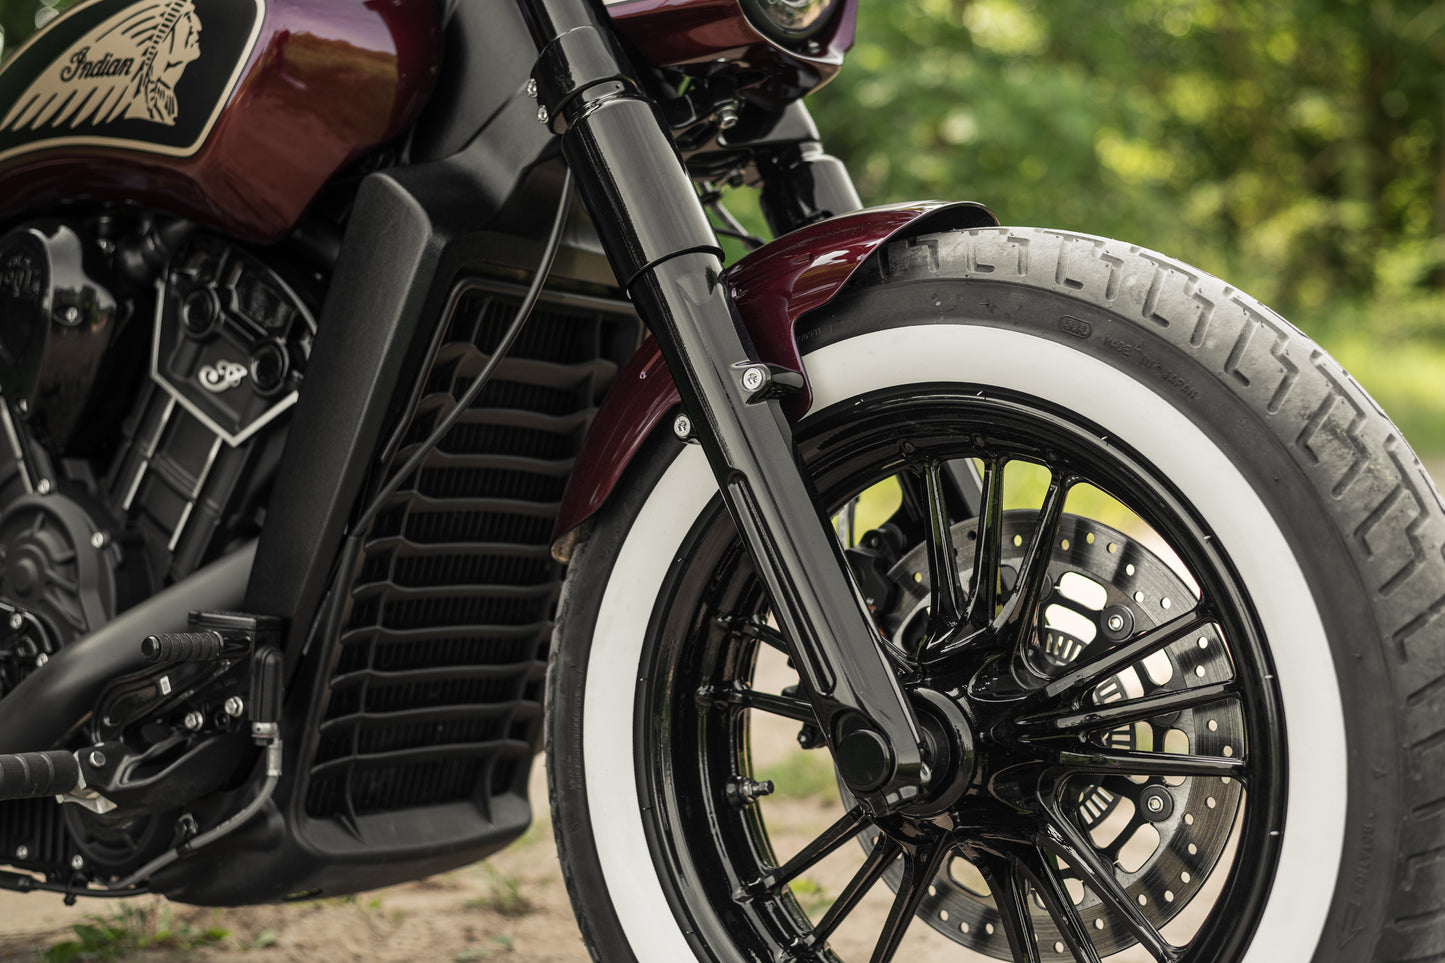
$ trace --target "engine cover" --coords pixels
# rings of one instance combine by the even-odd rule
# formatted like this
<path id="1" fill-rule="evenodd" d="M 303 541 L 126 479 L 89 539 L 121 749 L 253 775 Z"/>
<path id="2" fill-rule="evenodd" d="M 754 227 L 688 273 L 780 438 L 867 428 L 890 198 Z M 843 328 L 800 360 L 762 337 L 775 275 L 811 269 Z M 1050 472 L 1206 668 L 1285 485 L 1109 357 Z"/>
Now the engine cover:
<path id="1" fill-rule="evenodd" d="M 110 342 L 117 313 L 116 300 L 86 267 L 87 251 L 93 251 L 70 226 L 57 222 L 38 222 L 12 231 L 0 238 L 0 390 L 21 413 L 28 413 L 32 428 L 55 448 L 63 448 L 78 420 Z"/>

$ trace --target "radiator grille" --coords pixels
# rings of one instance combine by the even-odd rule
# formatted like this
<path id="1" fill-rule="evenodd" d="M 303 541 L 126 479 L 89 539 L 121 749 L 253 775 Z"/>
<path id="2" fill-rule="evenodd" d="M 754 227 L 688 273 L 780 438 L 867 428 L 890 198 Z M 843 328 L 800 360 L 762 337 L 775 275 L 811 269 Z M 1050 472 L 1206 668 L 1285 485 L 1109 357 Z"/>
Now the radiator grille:
<path id="1" fill-rule="evenodd" d="M 571 467 L 601 395 L 639 338 L 640 325 L 627 304 L 577 299 L 542 301 L 488 387 L 372 521 L 353 573 L 329 679 L 329 694 L 311 757 L 305 809 L 310 817 L 352 822 L 360 816 L 462 800 L 474 801 L 484 813 L 492 796 L 520 790 L 539 737 L 543 677 L 562 571 L 548 556 L 551 528 Z M 407 461 L 480 372 L 519 303 L 518 290 L 477 284 L 458 300 L 385 477 Z"/>

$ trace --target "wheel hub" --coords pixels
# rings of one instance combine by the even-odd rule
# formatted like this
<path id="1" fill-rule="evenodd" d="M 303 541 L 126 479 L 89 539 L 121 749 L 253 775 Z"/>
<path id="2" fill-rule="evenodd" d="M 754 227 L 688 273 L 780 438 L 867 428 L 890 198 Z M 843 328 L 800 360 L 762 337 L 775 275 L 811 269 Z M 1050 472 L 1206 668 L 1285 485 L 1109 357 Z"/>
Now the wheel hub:
<path id="1" fill-rule="evenodd" d="M 1243 796 L 1238 783 L 1202 778 L 1072 778 L 1061 783 L 1047 762 L 1058 746 L 1022 739 L 1018 722 L 1032 692 L 1085 656 L 1096 642 L 1103 647 L 1168 618 L 1170 606 L 1189 597 L 1189 589 L 1163 560 L 1126 536 L 1091 521 L 1065 515 L 1059 546 L 1054 550 L 1043 624 L 1031 627 L 1034 636 L 1025 666 L 1005 666 L 984 642 L 945 661 L 910 693 L 932 753 L 926 795 L 882 827 L 900 842 L 924 834 L 982 825 L 1011 838 L 1027 839 L 1043 832 L 1050 818 L 1041 800 L 1049 796 L 1116 866 L 1121 883 L 1155 925 L 1163 927 L 1196 892 L 1223 851 Z M 1012 956 L 987 882 L 965 850 L 948 860 L 917 914 L 952 941 L 1003 960 Z M 1230 755 L 1243 739 L 1243 722 L 1236 712 L 1180 712 L 1106 732 L 1100 744 L 1117 750 L 1151 749 Z M 1098 706 L 1138 696 L 1141 690 L 1167 691 L 1170 681 L 1228 673 L 1223 647 L 1212 627 L 1139 670 L 1129 669 L 1095 687 L 1087 701 Z M 911 647 L 927 621 L 929 568 L 921 547 L 901 558 L 889 573 L 899 592 L 880 622 L 896 645 Z M 1059 864 L 1079 914 L 1103 955 L 1131 945 L 1135 940 L 1083 883 L 1075 867 Z M 1073 959 L 1036 893 L 1033 912 L 1042 958 Z M 970 563 L 975 522 L 954 526 L 953 540 L 963 566 Z M 1022 512 L 1005 519 L 1005 534 L 1029 535 L 1035 513 Z M 882 838 L 875 827 L 858 835 L 870 854 Z M 897 891 L 904 871 L 892 866 L 882 878 Z"/>

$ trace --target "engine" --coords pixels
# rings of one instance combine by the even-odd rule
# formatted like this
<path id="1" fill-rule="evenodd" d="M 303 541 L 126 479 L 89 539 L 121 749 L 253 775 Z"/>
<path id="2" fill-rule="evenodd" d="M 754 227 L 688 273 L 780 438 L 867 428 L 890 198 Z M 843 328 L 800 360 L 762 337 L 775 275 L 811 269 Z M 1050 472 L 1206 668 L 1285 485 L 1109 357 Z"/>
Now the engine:
<path id="1" fill-rule="evenodd" d="M 104 216 L 82 221 L 35 221 L 0 237 L 0 566 L 0 699 L 65 646 L 166 585 L 182 578 L 259 531 L 284 439 L 287 409 L 295 404 L 315 331 L 316 276 L 277 270 L 249 251 L 181 222 Z M 99 814 L 48 800 L 0 803 L 0 860 L 62 881 L 80 867 L 120 874 L 172 842 L 172 827 L 162 818 Z M 191 739 L 203 726 L 177 721 L 172 732 L 148 731 L 146 746 Z"/>

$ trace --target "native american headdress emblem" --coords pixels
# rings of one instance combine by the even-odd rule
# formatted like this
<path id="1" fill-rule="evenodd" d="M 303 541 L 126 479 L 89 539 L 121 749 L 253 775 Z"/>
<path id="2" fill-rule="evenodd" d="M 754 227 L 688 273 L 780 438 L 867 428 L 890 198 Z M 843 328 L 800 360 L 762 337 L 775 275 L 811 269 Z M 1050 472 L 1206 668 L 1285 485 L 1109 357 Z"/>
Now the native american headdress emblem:
<path id="1" fill-rule="evenodd" d="M 179 111 L 175 89 L 187 66 L 200 56 L 201 25 L 192 0 L 161 0 L 127 8 L 91 30 L 39 75 L 0 122 L 0 131 L 14 131 L 101 126 L 124 117 L 173 127 Z"/>

